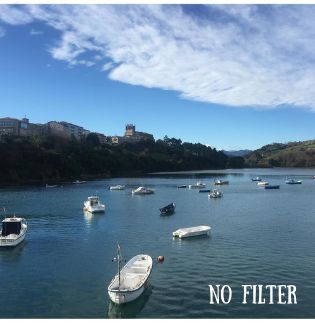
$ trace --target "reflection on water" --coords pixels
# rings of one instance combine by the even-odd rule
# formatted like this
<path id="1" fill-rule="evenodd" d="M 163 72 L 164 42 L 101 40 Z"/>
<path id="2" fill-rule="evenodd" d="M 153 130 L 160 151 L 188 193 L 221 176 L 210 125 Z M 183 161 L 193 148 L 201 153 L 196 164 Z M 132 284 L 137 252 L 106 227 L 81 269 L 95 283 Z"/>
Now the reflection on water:
<path id="1" fill-rule="evenodd" d="M 137 314 L 139 314 L 144 307 L 149 298 L 152 293 L 153 288 L 150 284 L 139 297 L 135 300 L 129 303 L 120 306 L 116 305 L 111 301 L 110 302 L 108 308 L 108 314 L 109 318 L 113 319 L 114 318 L 137 318 Z"/>
<path id="2" fill-rule="evenodd" d="M 5 262 L 12 263 L 16 262 L 17 261 L 21 258 L 24 248 L 27 244 L 27 241 L 25 240 L 24 239 L 21 243 L 14 247 L 15 246 L 7 247 L 1 247 L 0 250 L 0 259 Z"/>

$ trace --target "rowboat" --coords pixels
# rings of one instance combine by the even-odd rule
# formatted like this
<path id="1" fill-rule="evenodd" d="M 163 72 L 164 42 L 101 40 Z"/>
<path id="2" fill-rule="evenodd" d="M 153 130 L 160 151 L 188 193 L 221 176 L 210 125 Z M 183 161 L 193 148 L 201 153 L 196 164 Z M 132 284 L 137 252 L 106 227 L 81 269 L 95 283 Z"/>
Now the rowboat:
<path id="1" fill-rule="evenodd" d="M 113 278 L 108 287 L 108 293 L 110 298 L 115 304 L 120 305 L 131 302 L 139 297 L 143 293 L 145 289 L 148 285 L 148 279 L 150 275 L 152 270 L 153 264 L 152 258 L 148 255 L 142 254 L 137 255 L 130 259 L 126 265 L 120 270 L 121 256 L 120 249 L 120 245 L 118 245 L 117 257 L 118 267 L 118 272 L 114 278 Z"/>
<path id="2" fill-rule="evenodd" d="M 159 209 L 162 214 L 170 213 L 175 211 L 175 207 L 176 207 L 175 203 L 172 203 L 164 207 Z"/>
<path id="3" fill-rule="evenodd" d="M 183 238 L 194 236 L 204 235 L 208 233 L 211 228 L 212 227 L 206 226 L 195 226 L 197 227 L 184 228 L 176 230 L 178 231 L 173 232 L 173 236 L 175 237 L 178 236 L 180 239 Z"/>

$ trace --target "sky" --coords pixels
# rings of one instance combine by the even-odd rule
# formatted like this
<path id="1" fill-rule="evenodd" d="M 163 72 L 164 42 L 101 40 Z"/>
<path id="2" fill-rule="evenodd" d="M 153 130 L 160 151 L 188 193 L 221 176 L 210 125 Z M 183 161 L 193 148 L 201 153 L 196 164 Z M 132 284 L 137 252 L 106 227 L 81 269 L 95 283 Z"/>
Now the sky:
<path id="1" fill-rule="evenodd" d="M 31 123 L 45 123 L 49 121 L 65 121 L 108 136 L 124 135 L 126 124 L 135 124 L 136 130 L 152 134 L 156 140 L 166 136 L 191 143 L 198 143 L 225 150 L 258 149 L 266 144 L 309 140 L 314 139 L 315 105 L 315 5 L 255 4 L 210 5 L 164 4 L 52 4 L 8 4 L 0 3 L 0 117 L 28 118 Z"/>

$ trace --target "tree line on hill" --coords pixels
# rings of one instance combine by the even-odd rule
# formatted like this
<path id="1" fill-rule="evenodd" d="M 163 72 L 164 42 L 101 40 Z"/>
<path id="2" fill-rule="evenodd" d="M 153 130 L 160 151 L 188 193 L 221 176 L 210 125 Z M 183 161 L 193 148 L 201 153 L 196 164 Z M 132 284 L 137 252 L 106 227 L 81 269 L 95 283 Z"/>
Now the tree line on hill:
<path id="1" fill-rule="evenodd" d="M 308 140 L 310 141 L 290 142 L 284 144 L 280 143 L 274 143 L 266 145 L 259 149 L 251 152 L 248 154 L 244 155 L 244 167 L 289 167 L 306 167 L 311 168 L 315 167 L 315 140 Z"/>
<path id="2" fill-rule="evenodd" d="M 243 167 L 244 159 L 240 157 L 229 157 L 222 152 L 210 147 L 200 144 L 184 143 L 179 139 L 165 137 L 161 140 L 156 141 L 147 139 L 134 143 L 127 142 L 114 146 L 107 144 L 101 144 L 96 134 L 90 133 L 84 142 L 73 138 L 69 139 L 55 135 L 37 135 L 32 137 L 2 136 L 0 143 L 0 177 L 2 182 L 41 181 L 46 182 L 50 180 L 58 181 L 75 180 L 80 177 L 97 176 L 104 177 L 147 173 L 215 169 L 234 168 Z"/>

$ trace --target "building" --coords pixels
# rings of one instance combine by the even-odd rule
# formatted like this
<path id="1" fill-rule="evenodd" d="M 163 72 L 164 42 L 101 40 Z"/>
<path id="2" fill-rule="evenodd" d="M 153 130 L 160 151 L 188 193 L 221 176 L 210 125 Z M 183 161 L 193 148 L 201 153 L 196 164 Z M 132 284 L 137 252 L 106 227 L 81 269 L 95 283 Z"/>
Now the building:
<path id="1" fill-rule="evenodd" d="M 44 131 L 42 125 L 38 124 L 31 124 L 27 118 L 24 118 L 21 120 L 14 118 L 8 117 L 4 117 L 6 118 L 0 118 L 0 135 L 11 135 L 28 136 L 32 135 L 35 133 L 41 133 Z"/>
<path id="2" fill-rule="evenodd" d="M 154 140 L 154 139 L 153 135 L 143 132 L 139 132 L 135 130 L 135 128 L 136 126 L 132 124 L 127 124 L 125 133 L 124 138 L 129 139 L 134 139 L 138 141 L 142 139 L 150 139 Z"/>
<path id="3" fill-rule="evenodd" d="M 103 134 L 101 134 L 96 132 L 94 133 L 98 136 L 100 144 L 104 144 L 107 143 L 107 137 Z"/>
<path id="4" fill-rule="evenodd" d="M 49 133 L 53 134 L 62 135 L 69 137 L 73 136 L 78 139 L 85 135 L 86 135 L 90 132 L 86 130 L 83 127 L 62 121 L 62 122 L 51 121 L 46 124 L 49 130 Z"/>

